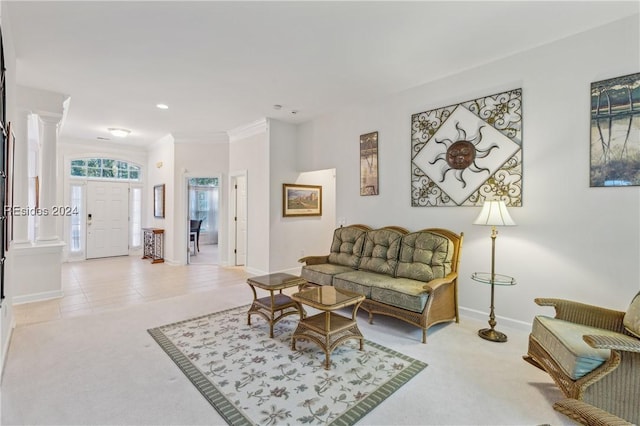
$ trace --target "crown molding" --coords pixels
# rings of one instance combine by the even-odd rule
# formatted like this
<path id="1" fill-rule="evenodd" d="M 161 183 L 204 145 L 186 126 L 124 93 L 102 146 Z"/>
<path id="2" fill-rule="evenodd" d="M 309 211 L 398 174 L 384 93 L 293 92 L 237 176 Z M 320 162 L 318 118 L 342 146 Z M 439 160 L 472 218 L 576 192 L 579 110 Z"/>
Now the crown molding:
<path id="1" fill-rule="evenodd" d="M 238 127 L 227 132 L 229 137 L 229 141 L 233 143 L 238 140 L 244 139 L 248 137 L 263 133 L 266 133 L 268 129 L 269 119 L 263 118 L 256 121 L 243 126 Z"/>
<path id="2" fill-rule="evenodd" d="M 171 134 L 173 135 L 175 144 L 188 143 L 215 144 L 228 143 L 229 139 L 227 132 L 220 131 L 218 132 L 172 132 Z"/>

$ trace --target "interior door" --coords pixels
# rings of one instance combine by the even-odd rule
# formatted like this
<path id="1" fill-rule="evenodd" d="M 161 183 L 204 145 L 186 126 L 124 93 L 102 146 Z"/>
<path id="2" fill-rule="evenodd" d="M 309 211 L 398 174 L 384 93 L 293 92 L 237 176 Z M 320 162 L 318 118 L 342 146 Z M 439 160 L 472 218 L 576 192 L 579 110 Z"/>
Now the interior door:
<path id="1" fill-rule="evenodd" d="M 246 176 L 237 176 L 235 183 L 235 265 L 238 266 L 245 265 L 246 261 L 247 222 L 247 205 L 246 198 L 247 200 Z"/>
<path id="2" fill-rule="evenodd" d="M 128 202 L 128 183 L 116 182 L 100 182 L 88 181 L 87 186 L 87 216 L 86 220 L 87 232 L 87 259 L 128 255 L 128 218 L 129 207 Z"/>

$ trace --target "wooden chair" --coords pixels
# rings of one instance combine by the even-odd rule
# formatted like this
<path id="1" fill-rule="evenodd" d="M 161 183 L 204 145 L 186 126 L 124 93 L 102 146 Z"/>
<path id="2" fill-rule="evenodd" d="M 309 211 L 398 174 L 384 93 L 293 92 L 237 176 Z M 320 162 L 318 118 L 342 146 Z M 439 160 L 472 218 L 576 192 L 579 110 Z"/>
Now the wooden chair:
<path id="1" fill-rule="evenodd" d="M 199 246 L 199 240 L 201 227 L 203 220 L 203 219 L 199 220 L 190 220 L 190 241 L 195 243 L 195 248 L 198 252 L 200 251 Z"/>

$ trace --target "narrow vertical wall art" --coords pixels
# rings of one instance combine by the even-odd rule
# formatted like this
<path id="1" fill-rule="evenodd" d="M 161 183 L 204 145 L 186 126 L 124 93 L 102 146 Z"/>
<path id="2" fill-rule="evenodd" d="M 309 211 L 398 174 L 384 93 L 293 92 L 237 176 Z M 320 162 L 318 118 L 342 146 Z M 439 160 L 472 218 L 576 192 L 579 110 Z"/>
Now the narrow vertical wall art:
<path id="1" fill-rule="evenodd" d="M 605 80 L 591 83 L 591 129 L 590 152 L 590 187 L 640 185 L 640 73 Z"/>
<path id="2" fill-rule="evenodd" d="M 373 195 L 378 195 L 379 191 L 378 166 L 378 132 L 371 132 L 360 136 L 360 196 Z"/>
<path id="3" fill-rule="evenodd" d="M 522 206 L 522 89 L 515 89 L 509 91 L 468 101 L 458 104 L 414 114 L 411 121 L 411 204 L 416 207 L 441 206 L 479 206 L 487 199 L 503 200 L 507 206 Z"/>

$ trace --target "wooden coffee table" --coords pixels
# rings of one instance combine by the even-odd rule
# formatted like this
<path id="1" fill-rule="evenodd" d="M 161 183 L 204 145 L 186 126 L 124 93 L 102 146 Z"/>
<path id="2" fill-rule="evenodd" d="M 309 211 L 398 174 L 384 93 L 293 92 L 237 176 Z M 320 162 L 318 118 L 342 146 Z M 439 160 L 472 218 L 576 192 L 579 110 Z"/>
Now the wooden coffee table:
<path id="1" fill-rule="evenodd" d="M 290 274 L 282 273 L 275 273 L 267 275 L 248 278 L 247 282 L 253 292 L 254 300 L 247 314 L 247 324 L 251 326 L 251 315 L 256 314 L 262 316 L 270 324 L 270 338 L 274 337 L 273 330 L 274 324 L 286 316 L 296 314 L 304 315 L 304 312 L 299 304 L 288 296 L 282 293 L 283 289 L 297 286 L 299 289 L 306 285 L 307 281 L 299 277 Z M 269 296 L 258 298 L 256 287 L 269 292 Z"/>
<path id="2" fill-rule="evenodd" d="M 337 289 L 331 286 L 320 286 L 293 294 L 291 298 L 295 301 L 322 311 L 318 314 L 300 319 L 298 326 L 292 336 L 292 350 L 296 350 L 296 339 L 307 339 L 319 345 L 325 353 L 325 369 L 330 369 L 330 355 L 334 349 L 348 339 L 356 339 L 360 341 L 360 350 L 363 350 L 364 339 L 357 325 L 356 318 L 357 311 L 360 305 L 365 299 L 364 295 L 344 290 Z M 349 306 L 353 306 L 351 318 L 340 315 L 332 311 Z"/>

